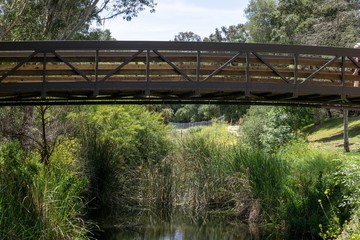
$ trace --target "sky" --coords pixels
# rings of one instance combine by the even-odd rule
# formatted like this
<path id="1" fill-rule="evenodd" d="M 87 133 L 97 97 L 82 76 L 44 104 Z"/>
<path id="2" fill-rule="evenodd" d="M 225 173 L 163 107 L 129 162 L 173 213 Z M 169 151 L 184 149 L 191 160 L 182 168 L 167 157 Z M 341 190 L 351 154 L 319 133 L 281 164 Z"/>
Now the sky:
<path id="1" fill-rule="evenodd" d="M 154 13 L 150 13 L 148 9 L 138 14 L 140 15 L 128 22 L 119 18 L 107 21 L 103 27 L 105 29 L 110 29 L 113 37 L 117 40 L 136 40 L 165 41 L 174 40 L 174 36 L 181 32 L 191 31 L 199 35 L 203 38 L 215 32 L 215 28 L 219 28 L 223 26 L 228 26 L 246 22 L 244 11 L 248 4 L 249 0 L 155 0 L 157 3 Z"/>

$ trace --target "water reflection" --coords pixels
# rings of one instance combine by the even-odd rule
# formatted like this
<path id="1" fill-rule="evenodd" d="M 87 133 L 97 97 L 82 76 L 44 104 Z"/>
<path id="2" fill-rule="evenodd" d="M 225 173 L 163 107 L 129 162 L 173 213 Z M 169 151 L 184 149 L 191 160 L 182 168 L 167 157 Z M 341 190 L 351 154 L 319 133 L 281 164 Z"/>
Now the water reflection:
<path id="1" fill-rule="evenodd" d="M 194 225 L 196 224 L 174 222 L 170 223 L 163 222 L 155 225 L 153 223 L 140 228 L 124 230 L 109 229 L 105 231 L 101 239 L 110 240 L 128 240 L 132 239 L 155 240 L 207 240 L 215 239 L 238 240 L 259 239 L 259 237 L 256 228 L 251 228 L 247 225 L 243 224 L 227 224 L 227 225 L 211 223 L 207 223 L 200 226 Z"/>

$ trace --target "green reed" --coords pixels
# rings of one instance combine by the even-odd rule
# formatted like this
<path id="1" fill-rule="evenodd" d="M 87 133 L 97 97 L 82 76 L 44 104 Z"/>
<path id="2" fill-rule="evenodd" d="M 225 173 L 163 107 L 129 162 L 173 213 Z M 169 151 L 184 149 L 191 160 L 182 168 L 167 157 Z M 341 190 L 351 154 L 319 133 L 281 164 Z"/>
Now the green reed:
<path id="1" fill-rule="evenodd" d="M 333 159 L 338 157 L 335 153 L 321 151 L 304 142 L 294 142 L 277 153 L 270 154 L 262 151 L 242 147 L 240 144 L 234 144 L 233 139 L 225 129 L 216 125 L 211 127 L 196 128 L 186 132 L 178 142 L 178 147 L 171 159 L 174 196 L 174 204 L 190 214 L 194 221 L 205 221 L 211 216 L 217 215 L 222 216 L 226 219 L 259 224 L 269 230 L 273 238 L 295 237 L 320 238 L 320 225 L 325 229 L 334 228 L 342 224 L 350 216 L 347 208 L 338 207 L 347 191 L 336 174 L 343 166 Z M 339 219 L 335 227 L 333 219 Z M 323 204 L 319 205 L 319 199 Z"/>
<path id="2" fill-rule="evenodd" d="M 81 176 L 74 172 L 68 171 L 64 171 L 64 165 L 59 163 L 49 166 L 45 166 L 39 163 L 39 156 L 35 155 L 26 155 L 22 153 L 20 146 L 16 143 L 1 143 L 0 178 L 1 183 L 0 206 L 0 239 L 83 239 L 87 238 L 91 226 L 81 218 L 85 205 L 81 197 L 82 192 L 86 186 L 86 182 Z"/>

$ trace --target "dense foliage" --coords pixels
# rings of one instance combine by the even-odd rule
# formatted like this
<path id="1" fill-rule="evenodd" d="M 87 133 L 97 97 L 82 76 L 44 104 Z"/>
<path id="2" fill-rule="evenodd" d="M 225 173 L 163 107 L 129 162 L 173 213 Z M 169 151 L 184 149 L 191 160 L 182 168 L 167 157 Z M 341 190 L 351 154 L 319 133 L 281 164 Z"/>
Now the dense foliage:
<path id="1" fill-rule="evenodd" d="M 115 107 L 103 106 L 82 108 L 81 112 L 76 112 L 69 115 L 77 129 L 77 135 L 80 145 L 80 155 L 83 172 L 90 182 L 88 194 L 89 206 L 93 214 L 98 218 L 100 215 L 115 219 L 119 216 L 123 217 L 135 210 L 153 206 L 156 202 L 156 194 L 161 194 L 155 189 L 148 189 L 149 181 L 161 178 L 161 162 L 171 148 L 167 130 L 159 114 L 148 112 L 144 107 L 136 106 L 121 106 Z"/>
<path id="2" fill-rule="evenodd" d="M 333 239 L 337 237 L 355 207 L 359 198 L 352 184 L 358 185 L 357 180 L 350 183 L 347 172 L 354 168 L 353 164 L 339 160 L 344 157 L 328 151 L 322 151 L 313 147 L 304 141 L 293 142 L 275 153 L 271 154 L 259 150 L 243 148 L 243 138 L 238 139 L 227 131 L 225 126 L 217 125 L 212 127 L 198 128 L 189 131 L 179 142 L 177 154 L 173 156 L 171 162 L 174 196 L 174 204 L 183 207 L 184 211 L 188 211 L 192 219 L 203 220 L 214 218 L 224 218 L 228 221 L 256 223 L 263 227 L 262 233 L 273 239 L 318 239 L 322 238 Z M 358 168 L 352 175 L 358 176 Z"/>
<path id="3" fill-rule="evenodd" d="M 54 148 L 46 164 L 42 164 L 42 153 L 31 147 L 25 152 L 15 138 L 3 139 L 0 154 L 0 214 L 0 238 L 11 239 L 18 237 L 22 239 L 62 239 L 87 238 L 93 222 L 102 225 L 110 218 L 113 225 L 118 220 L 122 225 L 128 215 L 140 210 L 157 206 L 161 207 L 165 202 L 165 193 L 158 188 L 159 181 L 167 181 L 165 167 L 162 162 L 172 146 L 168 138 L 168 130 L 164 125 L 160 114 L 152 113 L 139 106 L 129 106 L 111 107 L 101 106 L 78 109 L 74 108 L 62 119 L 62 123 L 69 121 L 73 127 L 71 135 L 57 136 L 62 139 Z"/>
<path id="4" fill-rule="evenodd" d="M 292 44 L 306 44 L 315 45 L 352 47 L 355 43 L 359 41 L 360 29 L 360 15 L 359 17 L 360 2 L 356 0 L 325 0 L 321 1 L 307 0 L 286 1 L 262 0 L 251 0 L 245 14 L 249 20 L 247 25 L 251 42 L 272 42 Z"/>
<path id="5" fill-rule="evenodd" d="M 274 152 L 280 147 L 288 144 L 297 139 L 302 139 L 303 135 L 300 130 L 313 122 L 313 110 L 306 108 L 298 107 L 300 108 L 288 107 L 250 107 L 245 116 L 244 117 L 244 121 L 240 129 L 240 134 L 243 139 L 244 144 L 251 148 L 264 150 L 268 152 Z"/>
<path id="6" fill-rule="evenodd" d="M 186 213 L 185 220 L 203 224 L 213 217 L 232 224 L 245 223 L 262 228 L 262 232 L 252 231 L 253 236 L 277 239 L 335 239 L 341 234 L 359 238 L 356 219 L 358 213 L 360 172 L 359 163 L 340 154 L 314 148 L 306 142 L 302 129 L 313 122 L 314 110 L 305 108 L 192 105 L 153 106 L 32 107 L 0 108 L 0 239 L 87 239 L 97 229 L 115 225 L 119 228 L 134 228 L 141 223 L 140 216 L 155 216 L 163 220 L 179 209 Z M 175 36 L 175 41 L 251 42 L 265 42 L 338 46 L 351 46 L 360 40 L 360 2 L 356 0 L 296 0 L 292 1 L 274 0 L 251 0 L 245 12 L 249 22 L 215 29 L 214 33 L 203 39 L 194 32 L 182 32 Z M 0 0 L 0 40 L 96 39 L 111 40 L 111 34 L 108 30 L 92 29 L 90 23 L 118 16 L 129 20 L 148 7 L 152 12 L 156 4 L 151 0 L 128 1 L 124 0 L 40 1 L 12 1 Z M 186 131 L 170 131 L 169 121 L 192 122 L 220 118 L 222 115 L 226 121 L 242 123 L 237 136 L 229 132 L 225 125 L 191 129 Z M 348 221 L 353 213 L 354 221 Z"/>
<path id="7" fill-rule="evenodd" d="M 58 1 L 50 0 L 43 1 L 31 0 L 16 0 L 14 1 L 0 0 L 0 40 L 63 40 L 72 39 L 75 34 L 80 31 L 89 31 L 90 22 L 96 21 L 101 24 L 103 20 L 113 18 L 117 16 L 122 16 L 125 20 L 130 20 L 147 7 L 154 11 L 155 4 L 153 0 L 135 0 L 131 1 L 125 0 L 106 0 L 102 1 L 96 0 L 83 0 L 79 1 L 63 0 Z"/>

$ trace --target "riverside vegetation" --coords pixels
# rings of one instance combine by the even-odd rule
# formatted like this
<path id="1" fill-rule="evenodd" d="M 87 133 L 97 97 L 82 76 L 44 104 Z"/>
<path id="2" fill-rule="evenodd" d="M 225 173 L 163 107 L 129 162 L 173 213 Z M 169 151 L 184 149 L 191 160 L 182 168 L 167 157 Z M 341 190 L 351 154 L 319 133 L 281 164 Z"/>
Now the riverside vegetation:
<path id="1" fill-rule="evenodd" d="M 41 150 L 24 148 L 16 138 L 7 137 L 2 139 L 0 157 L 0 239 L 81 239 L 96 238 L 103 229 L 109 228 L 142 230 L 144 216 L 167 221 L 177 212 L 185 213 L 183 218 L 201 226 L 211 219 L 228 224 L 246 223 L 252 226 L 252 236 L 271 239 L 335 239 L 341 236 L 345 239 L 356 239 L 360 236 L 356 220 L 359 213 L 360 162 L 358 153 L 344 154 L 339 151 L 324 149 L 306 141 L 300 130 L 310 121 L 296 122 L 284 108 L 251 107 L 246 114 L 238 136 L 228 132 L 226 124 L 215 124 L 209 127 L 194 127 L 180 134 L 163 123 L 161 114 L 149 111 L 143 106 L 96 106 L 70 109 L 62 120 L 71 126 L 71 131 L 58 137 L 47 164 L 42 163 Z M 264 119 L 270 119 L 273 125 L 264 123 Z M 266 128 L 253 128 L 257 124 Z"/>
<path id="2" fill-rule="evenodd" d="M 347 154 L 307 142 L 302 133 L 305 126 L 310 123 L 314 114 L 307 109 L 266 108 L 256 107 L 202 106 L 200 110 L 192 106 L 184 106 L 181 110 L 167 109 L 161 115 L 139 106 L 97 107 L 44 107 L 0 108 L 0 239 L 79 239 L 96 238 L 101 230 L 111 227 L 141 231 L 144 217 L 169 220 L 177 211 L 184 212 L 187 221 L 200 225 L 212 218 L 229 225 L 244 222 L 253 226 L 253 235 L 275 239 L 334 239 L 340 236 L 346 239 L 360 239 L 360 234 L 357 217 L 360 213 L 359 204 L 359 152 Z M 206 39 L 191 32 L 180 33 L 174 40 L 190 41 L 277 43 L 351 47 L 359 40 L 359 1 L 307 0 L 292 1 L 250 0 L 245 12 L 248 22 L 218 29 Z M 112 40 L 110 30 L 92 29 L 94 21 L 102 24 L 101 13 L 106 10 L 109 18 L 120 16 L 129 20 L 145 9 L 154 10 L 156 4 L 153 0 L 130 1 L 124 0 L 86 1 L 11 1 L 0 0 L 0 39 L 6 41 L 71 39 L 92 40 Z M 220 113 L 228 119 L 234 120 L 246 112 L 238 137 L 227 132 L 226 126 L 219 124 L 209 127 L 192 129 L 181 135 L 176 134 L 165 124 L 173 113 L 179 121 L 196 120 Z M 327 142 L 339 136 L 338 129 L 334 135 L 327 136 Z M 317 140 L 323 132 L 308 137 Z"/>

